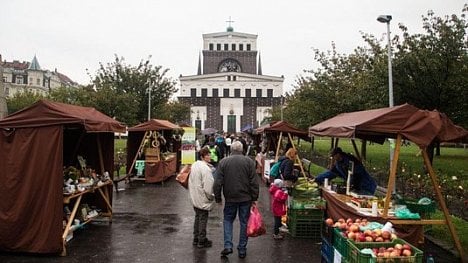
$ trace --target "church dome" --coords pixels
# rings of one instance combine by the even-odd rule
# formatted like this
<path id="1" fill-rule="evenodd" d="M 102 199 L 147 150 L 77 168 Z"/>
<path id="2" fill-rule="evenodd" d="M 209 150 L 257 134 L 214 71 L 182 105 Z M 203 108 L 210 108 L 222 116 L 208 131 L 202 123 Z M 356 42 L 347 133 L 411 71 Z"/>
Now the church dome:
<path id="1" fill-rule="evenodd" d="M 226 32 L 233 32 L 234 30 L 232 26 L 228 26 L 226 30 L 228 31 Z"/>

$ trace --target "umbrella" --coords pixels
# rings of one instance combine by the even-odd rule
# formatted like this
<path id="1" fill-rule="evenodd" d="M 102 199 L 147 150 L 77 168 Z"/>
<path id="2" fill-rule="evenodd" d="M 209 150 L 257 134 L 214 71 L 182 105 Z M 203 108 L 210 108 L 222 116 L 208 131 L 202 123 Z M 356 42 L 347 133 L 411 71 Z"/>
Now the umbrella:
<path id="1" fill-rule="evenodd" d="M 212 128 L 205 128 L 207 129 L 203 129 L 201 132 L 202 135 L 209 135 L 214 134 L 218 131 L 216 129 Z"/>

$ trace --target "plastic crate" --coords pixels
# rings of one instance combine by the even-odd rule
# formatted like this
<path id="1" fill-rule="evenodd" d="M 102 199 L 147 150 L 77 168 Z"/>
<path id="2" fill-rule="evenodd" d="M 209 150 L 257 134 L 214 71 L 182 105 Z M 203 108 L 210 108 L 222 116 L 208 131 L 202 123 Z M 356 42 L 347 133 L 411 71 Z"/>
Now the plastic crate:
<path id="1" fill-rule="evenodd" d="M 290 221 L 288 225 L 289 234 L 294 237 L 301 238 L 305 238 L 312 239 L 318 241 L 321 239 L 321 231 L 322 223 L 318 221 L 307 221 L 298 220 L 296 221 Z"/>
<path id="2" fill-rule="evenodd" d="M 324 262 L 330 263 L 334 262 L 333 259 L 334 253 L 334 249 L 331 243 L 325 239 L 323 238 L 322 237 L 321 251 L 321 255 Z"/>
<path id="3" fill-rule="evenodd" d="M 346 259 L 348 258 L 349 244 L 349 240 L 345 237 L 343 236 L 342 231 L 336 228 L 333 228 L 333 247 L 341 254 L 342 258 Z"/>
<path id="4" fill-rule="evenodd" d="M 292 221 L 303 220 L 303 221 L 307 220 L 312 221 L 320 221 L 321 224 L 324 218 L 324 209 L 316 209 L 312 208 L 308 209 L 307 208 L 301 209 L 297 209 L 291 208 L 287 210 L 288 216 L 288 218 Z"/>
<path id="5" fill-rule="evenodd" d="M 433 200 L 430 204 L 419 204 L 417 200 L 409 199 L 401 199 L 397 200 L 397 204 L 405 205 L 410 211 L 414 213 L 419 213 L 420 217 L 426 219 L 430 218 L 435 211 L 436 209 L 436 204 Z"/>
<path id="6" fill-rule="evenodd" d="M 383 243 L 379 242 L 369 243 L 349 243 L 349 251 L 347 259 L 349 263 L 411 263 L 422 263 L 423 257 L 423 252 L 417 248 L 408 243 L 402 239 L 397 238 L 390 243 Z M 366 254 L 361 253 L 361 249 L 368 248 L 378 248 L 383 247 L 387 248 L 392 247 L 396 244 L 407 244 L 411 246 L 412 252 L 412 256 L 406 257 L 394 257 L 388 258 L 376 257 L 372 257 L 372 255 Z"/>

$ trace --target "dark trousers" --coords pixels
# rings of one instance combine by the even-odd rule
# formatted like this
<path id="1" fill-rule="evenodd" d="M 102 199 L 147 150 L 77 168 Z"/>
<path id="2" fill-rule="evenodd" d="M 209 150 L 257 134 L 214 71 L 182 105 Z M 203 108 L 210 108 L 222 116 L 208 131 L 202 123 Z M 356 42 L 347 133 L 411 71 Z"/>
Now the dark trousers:
<path id="1" fill-rule="evenodd" d="M 281 221 L 282 217 L 280 216 L 274 216 L 274 234 L 277 235 L 279 234 L 279 229 L 282 225 Z"/>
<path id="2" fill-rule="evenodd" d="M 194 207 L 195 215 L 193 234 L 194 240 L 196 240 L 200 243 L 206 242 L 207 238 L 206 237 L 206 231 L 209 212 L 208 210 L 204 210 Z"/>

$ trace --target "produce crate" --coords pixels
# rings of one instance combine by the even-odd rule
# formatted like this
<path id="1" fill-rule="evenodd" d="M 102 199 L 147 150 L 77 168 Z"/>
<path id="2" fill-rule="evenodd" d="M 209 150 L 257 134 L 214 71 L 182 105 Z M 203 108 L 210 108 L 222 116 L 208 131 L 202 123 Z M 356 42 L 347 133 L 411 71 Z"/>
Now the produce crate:
<path id="1" fill-rule="evenodd" d="M 289 208 L 296 209 L 326 209 L 326 200 L 321 198 L 322 197 L 308 198 L 298 198 L 290 197 L 291 201 L 289 203 Z"/>
<path id="2" fill-rule="evenodd" d="M 288 226 L 289 234 L 294 237 L 301 238 L 307 238 L 312 239 L 318 241 L 320 241 L 321 237 L 321 231 L 322 223 L 321 221 L 299 220 L 301 219 L 293 221 L 289 221 Z"/>
<path id="3" fill-rule="evenodd" d="M 397 238 L 390 243 L 375 242 L 371 243 L 353 243 L 349 242 L 349 251 L 347 259 L 349 263 L 396 263 L 422 263 L 423 257 L 423 252 L 417 248 L 408 243 L 402 239 Z M 390 257 L 392 258 L 374 257 L 369 254 L 365 254 L 361 252 L 361 249 L 368 248 L 378 248 L 383 247 L 387 248 L 392 247 L 396 244 L 407 244 L 411 246 L 412 251 L 412 255 L 408 257 L 403 256 L 401 257 Z"/>
<path id="4" fill-rule="evenodd" d="M 321 253 L 322 261 L 328 263 L 333 263 L 334 249 L 331 243 L 324 238 L 322 238 L 321 251 Z"/>
<path id="5" fill-rule="evenodd" d="M 429 219 L 435 211 L 436 209 L 436 204 L 433 200 L 430 204 L 420 204 L 419 205 L 418 200 L 408 199 L 401 199 L 397 200 L 397 204 L 405 205 L 411 212 L 415 213 L 419 213 L 420 217 L 424 219 Z"/>
<path id="6" fill-rule="evenodd" d="M 287 212 L 288 213 L 288 217 L 292 222 L 300 220 L 305 221 L 317 221 L 322 224 L 324 217 L 324 209 L 313 209 L 315 208 L 306 209 L 308 208 L 300 209 L 289 208 Z"/>
<path id="7" fill-rule="evenodd" d="M 292 196 L 296 198 L 305 198 L 320 197 L 321 195 L 321 189 L 319 188 L 315 188 L 307 190 L 301 190 L 294 188 L 292 188 L 291 192 L 291 196 Z"/>
<path id="8" fill-rule="evenodd" d="M 348 258 L 349 244 L 349 240 L 345 237 L 343 236 L 342 231 L 341 231 L 337 228 L 333 228 L 333 246 L 342 256 L 342 258 L 346 259 Z"/>

